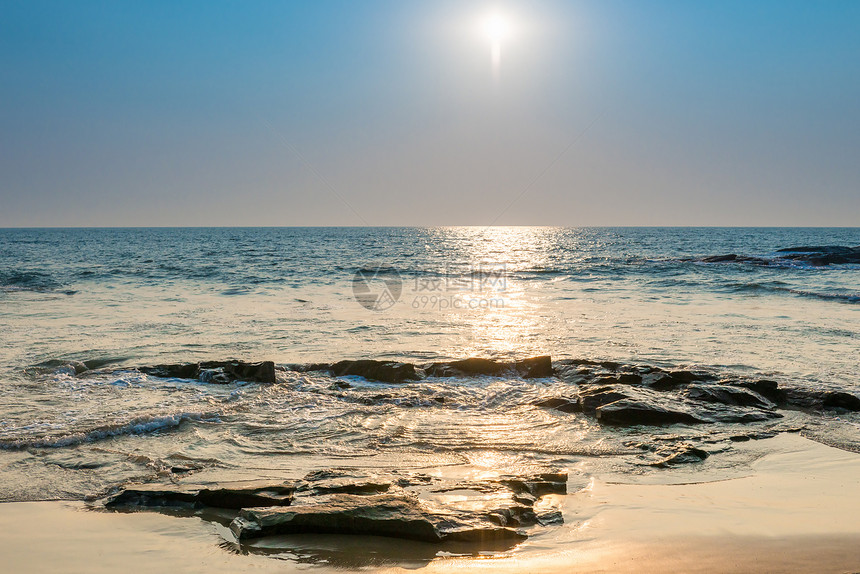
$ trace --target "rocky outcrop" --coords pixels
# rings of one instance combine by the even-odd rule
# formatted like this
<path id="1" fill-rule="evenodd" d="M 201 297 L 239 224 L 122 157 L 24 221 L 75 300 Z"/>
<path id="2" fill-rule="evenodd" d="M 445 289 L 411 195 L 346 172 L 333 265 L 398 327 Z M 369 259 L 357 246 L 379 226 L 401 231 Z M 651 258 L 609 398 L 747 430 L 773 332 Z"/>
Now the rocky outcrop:
<path id="1" fill-rule="evenodd" d="M 782 417 L 775 409 L 778 404 L 768 397 L 780 398 L 784 393 L 773 381 L 716 382 L 717 374 L 699 370 L 665 370 L 651 366 L 620 365 L 616 363 L 568 360 L 556 362 L 556 375 L 576 386 L 576 396 L 549 397 L 533 402 L 536 406 L 567 412 L 581 412 L 594 416 L 601 423 L 618 426 L 646 425 L 655 426 L 678 424 L 703 424 L 719 422 L 733 422 L 744 423 L 762 421 Z"/>
<path id="2" fill-rule="evenodd" d="M 230 525 L 231 532 L 240 540 L 265 536 L 302 533 L 351 534 L 373 535 L 433 542 L 453 540 L 479 543 L 506 540 L 517 542 L 526 539 L 527 535 L 511 528 L 495 524 L 485 516 L 478 516 L 460 512 L 435 509 L 408 495 L 361 495 L 335 494 L 309 504 L 296 505 L 286 508 L 244 509 Z"/>
<path id="3" fill-rule="evenodd" d="M 231 530 L 239 540 L 282 534 L 304 533 L 374 535 L 433 542 L 460 541 L 483 547 L 516 544 L 528 536 L 522 528 L 560 524 L 564 519 L 559 511 L 545 504 L 538 510 L 535 504 L 545 495 L 567 493 L 568 474 L 551 471 L 522 476 L 503 475 L 493 480 L 461 481 L 422 474 L 392 472 L 380 474 L 346 470 L 324 469 L 307 474 L 304 478 L 282 483 L 243 483 L 208 485 L 155 484 L 130 486 L 105 500 L 105 507 L 113 509 L 149 509 L 173 512 L 177 509 L 191 511 L 205 520 L 230 521 Z M 458 496 L 452 498 L 444 495 L 455 490 Z"/>
<path id="4" fill-rule="evenodd" d="M 195 363 L 158 365 L 150 367 L 139 367 L 140 371 L 152 376 L 168 378 L 195 379 L 208 383 L 221 384 L 228 384 L 236 381 L 270 383 L 275 383 L 275 364 L 271 361 L 266 361 L 255 363 L 251 363 L 235 360 L 229 361 L 210 361 Z"/>
<path id="5" fill-rule="evenodd" d="M 847 264 L 856 264 L 860 263 L 860 246 L 855 247 L 837 246 L 802 246 L 798 247 L 792 247 L 778 250 L 777 253 L 781 253 L 780 258 L 802 261 L 817 266 Z"/>

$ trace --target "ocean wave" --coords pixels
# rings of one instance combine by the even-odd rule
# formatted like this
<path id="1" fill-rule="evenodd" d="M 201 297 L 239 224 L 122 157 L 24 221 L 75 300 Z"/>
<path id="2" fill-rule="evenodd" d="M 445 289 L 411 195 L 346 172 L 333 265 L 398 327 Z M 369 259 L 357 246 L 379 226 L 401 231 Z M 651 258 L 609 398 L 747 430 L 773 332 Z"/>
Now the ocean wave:
<path id="1" fill-rule="evenodd" d="M 28 448 L 59 448 L 95 442 L 122 435 L 142 435 L 177 427 L 185 422 L 217 420 L 218 413 L 205 413 L 184 412 L 167 415 L 138 417 L 129 421 L 101 426 L 86 431 L 82 431 L 56 436 L 51 436 L 35 438 L 7 439 L 0 439 L 0 449 L 9 450 L 18 450 Z"/>
<path id="2" fill-rule="evenodd" d="M 70 290 L 62 290 L 62 283 L 49 274 L 39 271 L 20 271 L 13 270 L 9 271 L 0 271 L 0 291 L 7 292 L 19 292 L 23 291 L 30 292 L 48 293 L 59 292 L 70 295 L 76 293 L 76 291 Z"/>
<path id="3" fill-rule="evenodd" d="M 790 294 L 802 297 L 833 301 L 852 304 L 860 303 L 860 293 L 828 292 L 819 292 L 794 288 L 778 284 L 753 283 L 731 283 L 726 286 L 734 292 L 755 292 L 778 293 Z"/>

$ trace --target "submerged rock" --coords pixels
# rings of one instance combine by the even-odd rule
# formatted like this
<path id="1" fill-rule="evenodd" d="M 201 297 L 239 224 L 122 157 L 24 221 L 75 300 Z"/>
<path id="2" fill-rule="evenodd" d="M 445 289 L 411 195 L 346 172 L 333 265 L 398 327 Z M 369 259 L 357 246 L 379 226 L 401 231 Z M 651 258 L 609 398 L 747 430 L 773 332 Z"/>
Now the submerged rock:
<path id="1" fill-rule="evenodd" d="M 689 445 L 681 445 L 673 450 L 666 456 L 660 460 L 650 464 L 650 465 L 663 468 L 680 464 L 698 463 L 709 457 L 709 453 L 700 448 Z M 665 454 L 662 452 L 658 451 L 658 454 Z"/>
<path id="2" fill-rule="evenodd" d="M 373 535 L 433 542 L 452 540 L 480 543 L 503 540 L 522 541 L 528 536 L 513 529 L 496 524 L 487 518 L 454 511 L 443 511 L 429 507 L 414 497 L 406 495 L 363 495 L 335 494 L 317 502 L 283 508 L 244 509 L 230 525 L 231 532 L 240 540 L 276 535 L 301 533 Z"/>

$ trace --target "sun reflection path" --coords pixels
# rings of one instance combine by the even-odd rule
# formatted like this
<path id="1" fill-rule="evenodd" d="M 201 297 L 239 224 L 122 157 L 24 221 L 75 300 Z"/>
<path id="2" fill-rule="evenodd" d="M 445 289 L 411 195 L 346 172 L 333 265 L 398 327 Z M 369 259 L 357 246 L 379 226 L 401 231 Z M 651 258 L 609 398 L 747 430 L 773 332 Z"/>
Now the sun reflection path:
<path id="1" fill-rule="evenodd" d="M 503 227 L 469 228 L 445 228 L 444 233 L 457 244 L 467 246 L 470 252 L 460 255 L 461 260 L 470 261 L 470 273 L 479 275 L 479 279 L 490 273 L 493 280 L 474 282 L 481 287 L 475 295 L 479 300 L 488 304 L 469 309 L 457 312 L 461 320 L 465 318 L 472 331 L 469 345 L 459 351 L 468 355 L 522 356 L 535 354 L 546 328 L 544 315 L 549 311 L 533 290 L 539 288 L 537 284 L 528 282 L 521 274 L 539 272 L 547 266 L 552 255 L 553 243 L 551 239 L 557 231 L 552 228 L 534 227 Z M 504 280 L 497 280 L 500 272 Z"/>

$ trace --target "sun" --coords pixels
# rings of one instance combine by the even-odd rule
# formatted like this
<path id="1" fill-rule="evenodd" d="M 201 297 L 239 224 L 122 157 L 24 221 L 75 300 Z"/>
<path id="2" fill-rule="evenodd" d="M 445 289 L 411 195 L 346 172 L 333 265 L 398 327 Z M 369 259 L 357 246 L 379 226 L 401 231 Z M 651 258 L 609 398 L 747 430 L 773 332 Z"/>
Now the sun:
<path id="1" fill-rule="evenodd" d="M 510 35 L 512 27 L 509 19 L 499 12 L 495 12 L 485 16 L 482 22 L 482 31 L 489 41 L 494 44 L 498 44 L 507 39 Z"/>

